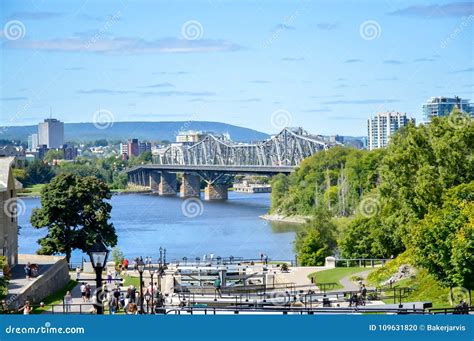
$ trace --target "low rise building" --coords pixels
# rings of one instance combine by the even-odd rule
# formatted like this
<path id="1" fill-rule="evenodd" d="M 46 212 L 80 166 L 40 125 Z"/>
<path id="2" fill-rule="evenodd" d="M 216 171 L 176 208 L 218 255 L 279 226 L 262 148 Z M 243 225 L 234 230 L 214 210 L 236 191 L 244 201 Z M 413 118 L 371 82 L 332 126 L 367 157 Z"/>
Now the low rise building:
<path id="1" fill-rule="evenodd" d="M 0 207 L 2 208 L 0 211 L 0 255 L 5 256 L 10 267 L 15 266 L 18 262 L 18 226 L 17 217 L 25 208 L 17 202 L 16 194 L 16 190 L 21 188 L 21 184 L 15 180 L 12 170 L 15 161 L 15 157 L 0 157 Z"/>

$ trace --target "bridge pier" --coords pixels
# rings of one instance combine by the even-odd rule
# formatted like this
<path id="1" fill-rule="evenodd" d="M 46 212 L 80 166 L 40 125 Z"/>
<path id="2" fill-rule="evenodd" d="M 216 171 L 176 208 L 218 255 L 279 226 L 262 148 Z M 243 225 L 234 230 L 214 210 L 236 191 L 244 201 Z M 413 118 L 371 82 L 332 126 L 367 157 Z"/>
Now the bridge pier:
<path id="1" fill-rule="evenodd" d="M 208 184 L 205 189 L 204 194 L 204 199 L 207 200 L 227 200 L 228 198 L 228 185 L 224 184 L 212 183 L 208 183 Z"/>
<path id="2" fill-rule="evenodd" d="M 159 190 L 160 178 L 160 173 L 155 171 L 154 173 L 153 171 L 149 173 L 149 181 L 150 187 L 152 191 L 157 191 Z"/>
<path id="3" fill-rule="evenodd" d="M 184 173 L 182 178 L 182 182 L 180 188 L 180 197 L 184 198 L 191 197 L 199 197 L 200 195 L 200 177 L 197 175 L 189 173 Z"/>
<path id="4" fill-rule="evenodd" d="M 159 195 L 176 195 L 177 182 L 176 181 L 176 174 L 163 171 L 161 174 L 161 178 L 158 189 Z"/>
<path id="5" fill-rule="evenodd" d="M 148 173 L 149 172 L 143 171 L 141 173 L 141 185 L 144 187 L 150 187 L 149 176 L 148 177 Z"/>

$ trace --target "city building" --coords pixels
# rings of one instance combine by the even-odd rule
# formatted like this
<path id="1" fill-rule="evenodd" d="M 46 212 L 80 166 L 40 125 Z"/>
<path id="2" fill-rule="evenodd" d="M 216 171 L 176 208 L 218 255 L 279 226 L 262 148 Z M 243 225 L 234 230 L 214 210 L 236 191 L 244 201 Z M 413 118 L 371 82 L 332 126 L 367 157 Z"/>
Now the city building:
<path id="1" fill-rule="evenodd" d="M 152 150 L 152 146 L 151 142 L 142 142 L 135 138 L 134 139 L 130 139 L 125 143 L 121 143 L 120 146 L 120 152 L 122 160 L 126 160 L 130 158 L 132 156 L 138 156 L 143 153 L 146 152 L 151 152 Z"/>
<path id="2" fill-rule="evenodd" d="M 138 139 L 130 139 L 127 143 L 127 154 L 130 158 L 133 154 L 133 156 L 139 156 L 140 152 L 139 147 L 139 143 Z"/>
<path id="3" fill-rule="evenodd" d="M 72 160 L 76 158 L 78 154 L 77 148 L 73 146 L 65 144 L 61 147 L 61 149 L 63 152 L 64 156 L 64 160 Z"/>
<path id="4" fill-rule="evenodd" d="M 36 158 L 41 159 L 43 159 L 45 155 L 48 151 L 49 150 L 47 146 L 48 145 L 41 144 L 37 146 L 36 153 Z"/>
<path id="5" fill-rule="evenodd" d="M 17 146 L 10 144 L 6 145 L 0 146 L 0 157 L 8 157 L 8 156 L 20 158 L 21 159 L 25 157 L 25 151 L 22 146 Z"/>
<path id="6" fill-rule="evenodd" d="M 45 119 L 44 122 L 40 122 L 38 126 L 38 145 L 45 145 L 49 148 L 60 148 L 64 143 L 64 123 L 56 119 L 51 118 L 49 119 Z"/>
<path id="7" fill-rule="evenodd" d="M 151 152 L 151 148 L 152 148 L 151 142 L 139 142 L 139 154 L 141 154 L 145 152 Z"/>
<path id="8" fill-rule="evenodd" d="M 15 157 L 0 157 L 0 205 L 2 208 L 0 211 L 0 255 L 5 256 L 10 267 L 15 266 L 18 262 L 18 232 L 17 213 L 24 208 L 18 207 L 18 204 L 16 200 L 16 190 L 21 188 L 21 184 L 15 180 L 12 170 L 12 167 L 15 161 Z"/>
<path id="9" fill-rule="evenodd" d="M 462 111 L 469 114 L 474 115 L 474 105 L 469 104 L 469 100 L 463 99 L 457 96 L 452 98 L 446 97 L 432 97 L 422 106 L 423 112 L 423 117 L 425 122 L 430 122 L 433 117 L 446 116 L 450 114 L 452 110 L 456 107 Z"/>
<path id="10" fill-rule="evenodd" d="M 28 137 L 28 151 L 35 151 L 38 145 L 38 134 L 33 134 L 29 136 Z"/>
<path id="11" fill-rule="evenodd" d="M 371 150 L 379 148 L 385 148 L 388 144 L 392 135 L 401 128 L 407 125 L 411 121 L 415 123 L 414 119 L 411 119 L 407 117 L 406 113 L 392 112 L 385 112 L 383 113 L 379 113 L 374 116 L 368 120 L 368 149 Z"/>
<path id="12" fill-rule="evenodd" d="M 176 141 L 177 143 L 188 144 L 193 144 L 199 142 L 204 136 L 204 134 L 200 131 L 181 131 L 183 132 L 179 132 L 176 136 Z"/>

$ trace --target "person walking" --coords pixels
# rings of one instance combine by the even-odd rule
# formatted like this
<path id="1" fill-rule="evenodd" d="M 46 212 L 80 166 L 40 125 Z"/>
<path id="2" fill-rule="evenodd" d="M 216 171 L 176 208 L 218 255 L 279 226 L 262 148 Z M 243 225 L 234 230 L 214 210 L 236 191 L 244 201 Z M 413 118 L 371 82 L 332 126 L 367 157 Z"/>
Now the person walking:
<path id="1" fill-rule="evenodd" d="M 83 303 L 84 302 L 86 302 L 86 286 L 84 282 L 83 281 L 80 287 L 80 290 Z"/>
<path id="2" fill-rule="evenodd" d="M 367 293 L 367 289 L 365 285 L 366 284 L 362 284 L 361 293 L 361 300 L 362 305 L 365 305 L 366 301 Z"/>
<path id="3" fill-rule="evenodd" d="M 86 284 L 85 291 L 85 297 L 87 302 L 90 302 L 91 298 L 91 288 L 89 284 Z"/>
<path id="4" fill-rule="evenodd" d="M 79 266 L 77 266 L 76 269 L 76 281 L 79 281 L 80 280 L 80 276 L 81 270 Z"/>
<path id="5" fill-rule="evenodd" d="M 214 285 L 216 293 L 222 298 L 221 287 L 221 282 L 220 278 L 218 278 L 214 281 Z"/>
<path id="6" fill-rule="evenodd" d="M 72 296 L 70 292 L 71 291 L 67 291 L 66 295 L 64 297 L 64 302 L 65 308 L 64 312 L 66 313 L 70 313 L 71 312 Z"/>
<path id="7" fill-rule="evenodd" d="M 29 303 L 29 301 L 25 301 L 25 303 L 23 307 L 19 309 L 19 311 L 23 311 L 24 316 L 25 315 L 29 315 L 31 311 L 30 301 Z"/>
<path id="8" fill-rule="evenodd" d="M 31 279 L 31 272 L 32 274 L 31 265 L 29 261 L 25 266 L 24 268 L 26 279 L 29 280 Z"/>

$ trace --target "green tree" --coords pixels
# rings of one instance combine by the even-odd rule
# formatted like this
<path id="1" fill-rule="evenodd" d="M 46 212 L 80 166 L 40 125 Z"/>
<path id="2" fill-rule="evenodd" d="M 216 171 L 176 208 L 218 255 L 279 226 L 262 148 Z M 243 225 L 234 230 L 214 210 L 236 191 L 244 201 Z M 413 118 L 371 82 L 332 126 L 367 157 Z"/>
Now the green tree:
<path id="1" fill-rule="evenodd" d="M 52 167 L 45 163 L 41 160 L 35 160 L 27 164 L 26 171 L 27 176 L 25 185 L 29 185 L 40 184 L 48 183 L 55 175 L 54 171 L 53 171 Z"/>
<path id="2" fill-rule="evenodd" d="M 295 247 L 298 257 L 299 263 L 304 266 L 310 266 L 323 265 L 326 257 L 333 254 L 336 246 L 336 239 L 335 235 L 336 227 L 331 221 L 328 213 L 322 210 L 319 210 L 313 220 L 310 221 L 302 230 L 298 232 L 295 241 Z"/>
<path id="3" fill-rule="evenodd" d="M 48 162 L 52 162 L 54 160 L 60 160 L 64 159 L 64 152 L 61 150 L 56 150 L 50 149 L 52 150 L 47 151 L 47 152 L 42 159 Z"/>
<path id="4" fill-rule="evenodd" d="M 468 184 L 462 184 L 447 191 L 443 198 L 443 204 L 441 208 L 434 207 L 414 228 L 410 244 L 414 252 L 417 262 L 426 269 L 443 284 L 447 286 L 461 286 L 470 289 L 474 289 L 474 180 Z"/>
<path id="5" fill-rule="evenodd" d="M 59 175 L 43 188 L 41 198 L 41 208 L 34 209 L 30 221 L 35 228 L 48 228 L 47 235 L 39 240 L 40 248 L 37 253 L 50 255 L 61 253 L 65 254 L 69 262 L 72 250 L 79 249 L 85 252 L 100 237 L 107 246 L 116 246 L 117 238 L 113 224 L 109 223 L 111 208 L 111 204 L 106 201 L 112 197 L 108 185 L 93 177 L 84 177 L 68 173 Z"/>
<path id="6" fill-rule="evenodd" d="M 278 213 L 280 207 L 282 202 L 287 194 L 288 188 L 288 177 L 283 174 L 278 174 L 271 178 L 271 182 L 272 189 L 271 196 L 271 205 L 270 212 Z"/>

